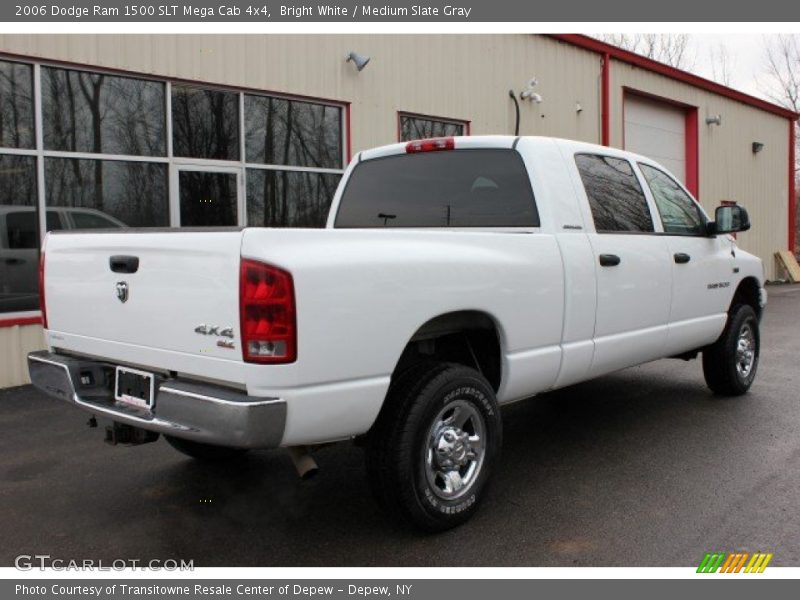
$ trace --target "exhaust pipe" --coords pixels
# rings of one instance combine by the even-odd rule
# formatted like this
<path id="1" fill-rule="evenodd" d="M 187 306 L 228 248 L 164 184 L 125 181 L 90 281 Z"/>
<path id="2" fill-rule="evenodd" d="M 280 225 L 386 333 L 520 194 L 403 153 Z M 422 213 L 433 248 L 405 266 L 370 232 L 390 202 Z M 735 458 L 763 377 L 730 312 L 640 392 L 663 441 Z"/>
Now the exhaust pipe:
<path id="1" fill-rule="evenodd" d="M 319 468 L 315 460 L 311 455 L 307 446 L 292 446 L 287 448 L 289 454 L 295 467 L 299 477 L 303 480 L 308 480 L 318 473 Z"/>

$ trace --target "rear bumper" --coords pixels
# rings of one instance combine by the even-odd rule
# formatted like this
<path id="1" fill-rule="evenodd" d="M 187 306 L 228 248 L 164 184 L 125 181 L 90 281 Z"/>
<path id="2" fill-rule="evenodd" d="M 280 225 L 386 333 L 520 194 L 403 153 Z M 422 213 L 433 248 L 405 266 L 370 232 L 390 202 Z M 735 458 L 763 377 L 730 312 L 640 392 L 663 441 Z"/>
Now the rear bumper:
<path id="1" fill-rule="evenodd" d="M 157 378 L 154 404 L 151 410 L 131 406 L 114 401 L 113 391 L 116 364 L 80 359 L 39 350 L 28 355 L 29 372 L 33 385 L 49 395 L 68 402 L 97 415 L 147 430 L 205 443 L 239 448 L 273 448 L 279 446 L 282 440 L 286 423 L 286 404 L 285 399 L 254 397 L 238 391 L 206 383 L 176 379 Z"/>

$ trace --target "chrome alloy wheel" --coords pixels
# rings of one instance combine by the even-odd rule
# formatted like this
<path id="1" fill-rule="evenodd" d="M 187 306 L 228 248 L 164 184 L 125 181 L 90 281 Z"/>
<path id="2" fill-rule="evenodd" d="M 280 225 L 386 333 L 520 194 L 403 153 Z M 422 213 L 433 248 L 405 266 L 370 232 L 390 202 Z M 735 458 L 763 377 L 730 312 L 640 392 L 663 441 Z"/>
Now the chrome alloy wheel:
<path id="1" fill-rule="evenodd" d="M 477 480 L 484 461 L 486 428 L 483 416 L 474 406 L 463 400 L 454 400 L 446 405 L 438 414 L 434 420 L 425 441 L 424 455 L 426 477 L 432 491 L 442 500 L 454 500 L 466 494 Z"/>
<path id="2" fill-rule="evenodd" d="M 735 362 L 738 375 L 744 380 L 748 378 L 752 370 L 755 363 L 756 353 L 756 341 L 755 334 L 752 327 L 749 323 L 745 323 L 741 327 L 737 341 Z"/>

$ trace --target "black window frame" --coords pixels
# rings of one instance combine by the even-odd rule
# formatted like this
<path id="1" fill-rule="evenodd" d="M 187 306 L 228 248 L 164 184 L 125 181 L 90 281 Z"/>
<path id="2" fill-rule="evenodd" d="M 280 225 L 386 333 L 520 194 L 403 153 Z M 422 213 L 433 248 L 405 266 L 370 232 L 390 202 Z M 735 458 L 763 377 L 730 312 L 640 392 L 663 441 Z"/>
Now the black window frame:
<path id="1" fill-rule="evenodd" d="M 639 176 L 635 167 L 635 163 L 628 158 L 595 152 L 575 152 L 573 156 L 573 162 L 578 173 L 578 176 L 588 201 L 590 211 L 596 234 L 646 235 L 653 235 L 658 233 L 655 228 L 656 224 L 656 220 Z M 597 157 L 603 159 L 609 159 L 621 161 L 627 163 L 630 168 L 633 179 L 638 187 L 645 205 L 650 220 L 651 230 L 616 230 L 598 229 L 594 213 L 592 209 L 592 201 L 577 160 L 579 156 Z"/>

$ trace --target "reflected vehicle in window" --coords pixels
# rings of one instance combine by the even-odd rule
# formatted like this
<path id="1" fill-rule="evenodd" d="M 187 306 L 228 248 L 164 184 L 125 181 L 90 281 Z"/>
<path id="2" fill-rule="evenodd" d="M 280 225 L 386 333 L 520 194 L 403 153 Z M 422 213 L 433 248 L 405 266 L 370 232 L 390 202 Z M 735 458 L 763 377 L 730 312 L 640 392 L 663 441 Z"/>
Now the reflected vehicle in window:
<path id="1" fill-rule="evenodd" d="M 37 275 L 39 258 L 38 211 L 34 206 L 0 206 L 0 312 L 36 310 L 38 306 L 38 280 Z M 46 226 L 48 231 L 92 229 L 115 229 L 127 227 L 123 222 L 98 210 L 85 208 L 49 208 L 47 212 L 47 221 Z"/>

